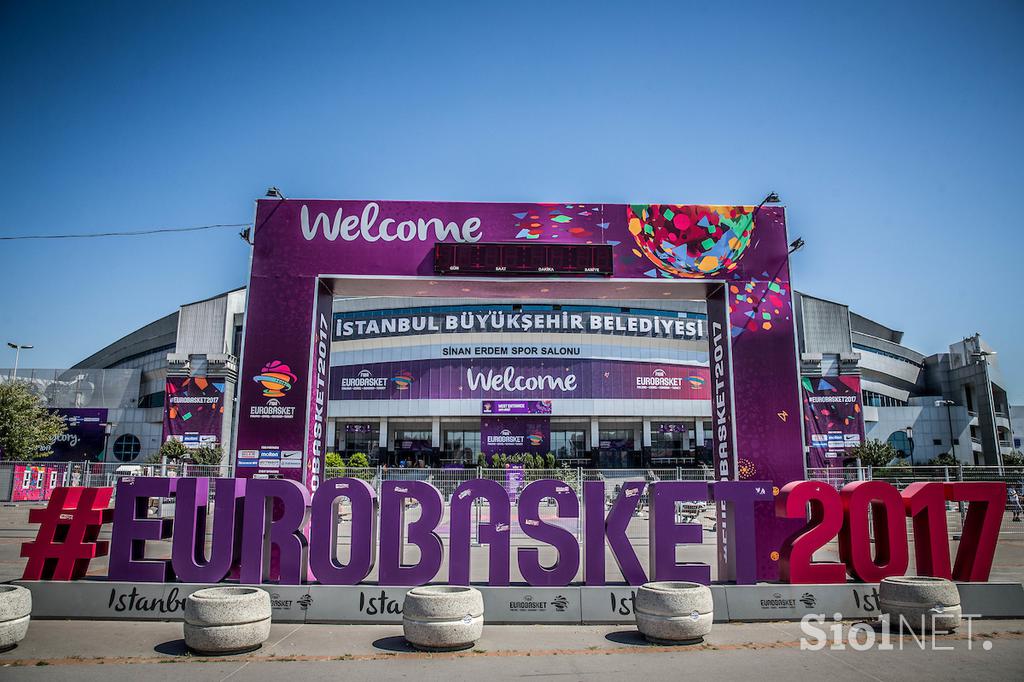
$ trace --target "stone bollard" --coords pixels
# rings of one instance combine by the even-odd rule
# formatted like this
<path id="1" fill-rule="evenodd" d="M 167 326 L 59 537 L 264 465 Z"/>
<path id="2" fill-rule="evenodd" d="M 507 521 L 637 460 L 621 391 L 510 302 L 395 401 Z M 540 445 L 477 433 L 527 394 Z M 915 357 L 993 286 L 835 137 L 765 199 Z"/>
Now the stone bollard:
<path id="1" fill-rule="evenodd" d="M 31 591 L 21 586 L 9 585 L 0 585 L 0 652 L 8 651 L 16 647 L 19 642 L 25 637 L 29 626 L 32 603 Z"/>
<path id="2" fill-rule="evenodd" d="M 674 581 L 646 583 L 637 590 L 634 611 L 637 628 L 651 643 L 674 645 L 700 642 L 712 630 L 713 612 L 713 603 L 711 591 L 707 586 L 692 582 Z"/>
<path id="3" fill-rule="evenodd" d="M 890 616 L 890 627 L 897 628 L 901 626 L 901 617 L 912 630 L 926 632 L 934 630 L 954 631 L 959 627 L 962 614 L 958 589 L 952 581 L 942 578 L 922 576 L 887 577 L 881 581 L 879 589 L 880 613 Z"/>
<path id="4" fill-rule="evenodd" d="M 271 622 L 271 605 L 269 593 L 257 588 L 238 586 L 206 588 L 196 591 L 186 598 L 184 610 L 184 638 L 188 649 L 203 654 L 225 654 L 242 653 L 258 649 L 269 637 Z"/>
<path id="5" fill-rule="evenodd" d="M 484 620 L 483 615 L 484 611 L 482 595 L 476 588 L 462 586 L 420 586 L 407 591 L 403 607 L 403 629 L 406 640 L 415 648 L 426 651 L 450 651 L 469 648 L 481 637 Z"/>

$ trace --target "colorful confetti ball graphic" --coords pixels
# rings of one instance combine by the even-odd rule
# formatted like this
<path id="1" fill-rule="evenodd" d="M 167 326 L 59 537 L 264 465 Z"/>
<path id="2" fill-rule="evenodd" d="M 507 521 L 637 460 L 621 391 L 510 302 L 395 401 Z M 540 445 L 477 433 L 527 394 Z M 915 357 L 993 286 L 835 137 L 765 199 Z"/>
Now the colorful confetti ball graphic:
<path id="1" fill-rule="evenodd" d="M 749 245 L 754 226 L 751 207 L 640 204 L 627 206 L 627 227 L 635 239 L 640 253 L 652 262 L 657 268 L 668 276 L 700 278 L 734 270 Z"/>
<path id="2" fill-rule="evenodd" d="M 753 478 L 756 474 L 756 466 L 751 460 L 742 458 L 738 460 L 738 475 L 741 480 L 748 480 Z"/>
<path id="3" fill-rule="evenodd" d="M 274 360 L 263 367 L 260 374 L 253 379 L 262 386 L 264 397 L 281 397 L 290 389 L 297 378 L 288 365 L 284 364 L 279 361 Z"/>
<path id="4" fill-rule="evenodd" d="M 413 378 L 412 373 L 406 370 L 398 372 L 392 379 L 393 384 L 394 382 L 396 390 L 408 390 L 413 382 Z"/>
<path id="5" fill-rule="evenodd" d="M 697 390 L 701 389 L 705 384 L 705 378 L 698 376 L 688 376 L 686 379 L 692 389 Z"/>
<path id="6" fill-rule="evenodd" d="M 530 445 L 536 447 L 542 445 L 543 441 L 543 435 L 539 432 L 534 432 L 528 436 L 528 440 Z"/>

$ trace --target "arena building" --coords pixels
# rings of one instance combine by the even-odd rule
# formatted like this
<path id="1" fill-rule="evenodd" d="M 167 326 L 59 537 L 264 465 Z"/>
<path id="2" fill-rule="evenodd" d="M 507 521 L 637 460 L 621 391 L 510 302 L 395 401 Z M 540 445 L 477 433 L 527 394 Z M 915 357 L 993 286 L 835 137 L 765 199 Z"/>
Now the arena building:
<path id="1" fill-rule="evenodd" d="M 343 454 L 366 453 L 371 463 L 393 466 L 475 465 L 482 454 L 551 454 L 565 464 L 600 467 L 693 466 L 710 462 L 711 419 L 706 318 L 703 301 L 618 300 L 614 290 L 596 300 L 469 301 L 452 298 L 359 297 L 334 299 L 327 443 Z M 839 465 L 847 460 L 845 452 L 865 438 L 887 441 L 917 465 L 951 452 L 961 463 L 996 465 L 1016 447 L 1006 392 L 995 352 L 976 334 L 953 343 L 946 352 L 927 355 L 902 345 L 903 333 L 850 311 L 845 305 L 798 293 L 794 306 L 804 389 L 807 460 L 811 466 Z M 19 369 L 18 378 L 32 381 L 49 406 L 65 414 L 70 427 L 86 429 L 54 449 L 53 458 L 128 461 L 150 458 L 167 436 L 181 439 L 189 446 L 216 443 L 232 452 L 238 381 L 288 382 L 288 366 L 266 367 L 258 377 L 238 377 L 246 292 L 239 289 L 190 304 L 106 346 L 68 370 Z M 849 424 L 833 431 L 837 408 Z M 836 393 L 845 393 L 843 405 L 834 406 Z"/>

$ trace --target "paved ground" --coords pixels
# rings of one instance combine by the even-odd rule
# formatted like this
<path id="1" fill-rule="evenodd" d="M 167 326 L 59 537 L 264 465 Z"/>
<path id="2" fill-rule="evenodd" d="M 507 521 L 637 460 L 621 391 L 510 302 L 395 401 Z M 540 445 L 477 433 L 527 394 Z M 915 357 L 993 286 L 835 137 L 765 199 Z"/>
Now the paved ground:
<path id="1" fill-rule="evenodd" d="M 488 680 L 548 677 L 567 680 L 619 679 L 628 676 L 650 679 L 675 679 L 687 675 L 716 679 L 765 678 L 798 679 L 804 676 L 841 680 L 1019 680 L 1024 666 L 1024 621 L 984 621 L 973 623 L 970 639 L 966 631 L 925 641 L 923 651 L 911 638 L 894 638 L 892 651 L 800 650 L 801 628 L 795 623 L 718 624 L 704 644 L 681 648 L 647 646 L 630 627 L 614 626 L 489 626 L 475 649 L 463 653 L 427 655 L 411 651 L 402 639 L 399 626 L 274 625 L 270 641 L 258 652 L 229 658 L 207 659 L 186 654 L 180 623 L 135 623 L 68 621 L 33 621 L 28 637 L 17 649 L 0 655 L 0 678 L 24 680 L 179 680 L 187 674 L 189 680 L 261 679 L 414 678 L 418 680 Z"/>

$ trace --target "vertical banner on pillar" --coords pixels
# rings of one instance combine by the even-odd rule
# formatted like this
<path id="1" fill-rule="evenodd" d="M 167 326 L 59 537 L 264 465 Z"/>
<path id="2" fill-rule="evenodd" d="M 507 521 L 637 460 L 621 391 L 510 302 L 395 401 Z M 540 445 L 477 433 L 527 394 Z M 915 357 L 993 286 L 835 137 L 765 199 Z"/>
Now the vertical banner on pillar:
<path id="1" fill-rule="evenodd" d="M 318 280 L 315 298 L 312 324 L 310 370 L 308 374 L 310 378 L 307 431 L 307 441 L 305 451 L 305 484 L 311 493 L 316 491 L 323 474 L 327 423 L 326 419 L 329 389 L 328 380 L 330 365 L 330 352 L 333 297 L 330 289 L 323 280 Z"/>
<path id="2" fill-rule="evenodd" d="M 309 378 L 314 311 L 318 309 L 319 282 L 314 278 L 260 276 L 254 273 L 250 281 L 246 316 L 245 349 L 239 380 L 239 400 L 236 472 L 238 477 L 283 478 L 304 482 L 306 467 L 308 406 L 312 388 L 317 383 Z"/>
<path id="3" fill-rule="evenodd" d="M 759 235 L 759 267 L 734 278 L 727 286 L 726 298 L 729 310 L 729 328 L 735 436 L 736 474 L 737 479 L 771 481 L 775 494 L 787 482 L 804 479 L 804 439 L 795 326 L 793 314 L 785 218 L 784 211 L 777 209 L 759 211 L 755 221 Z M 775 518 L 772 504 L 760 504 L 755 507 L 758 532 L 757 559 L 759 580 L 778 580 L 779 550 L 784 539 L 802 523 Z"/>
<path id="4" fill-rule="evenodd" d="M 736 474 L 735 435 L 733 428 L 732 378 L 731 369 L 729 319 L 726 287 L 718 286 L 706 298 L 709 332 L 709 344 L 711 375 L 713 461 L 716 481 L 735 480 Z M 727 516 L 724 503 L 718 502 L 716 513 L 716 527 L 718 547 L 718 580 L 730 580 L 728 563 L 729 542 Z"/>

